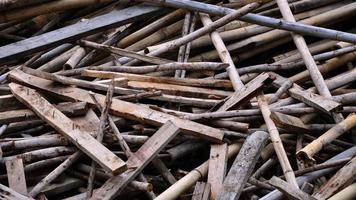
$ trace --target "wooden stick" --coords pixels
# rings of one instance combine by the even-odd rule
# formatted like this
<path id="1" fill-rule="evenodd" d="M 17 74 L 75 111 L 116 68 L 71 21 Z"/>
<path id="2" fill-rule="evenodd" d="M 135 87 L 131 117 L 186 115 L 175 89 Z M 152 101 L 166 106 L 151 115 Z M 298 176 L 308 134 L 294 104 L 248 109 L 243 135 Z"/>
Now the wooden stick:
<path id="1" fill-rule="evenodd" d="M 210 192 L 210 187 L 211 187 L 209 183 L 201 182 L 197 182 L 195 186 L 194 191 L 192 196 L 192 200 L 207 200 L 211 199 Z"/>
<path id="2" fill-rule="evenodd" d="M 131 170 L 123 175 L 114 176 L 104 183 L 104 185 L 94 193 L 91 199 L 112 199 L 116 197 L 124 188 L 128 183 L 133 180 L 154 157 L 157 153 L 173 139 L 179 132 L 179 128 L 172 123 L 171 121 L 167 121 L 145 144 L 141 146 L 139 150 L 132 155 L 127 162 L 128 165 Z"/>
<path id="3" fill-rule="evenodd" d="M 155 56 L 159 55 L 170 50 L 172 50 L 195 39 L 205 34 L 213 31 L 217 28 L 222 26 L 234 20 L 239 18 L 245 14 L 258 7 L 260 5 L 257 3 L 253 4 L 250 4 L 245 6 L 238 10 L 233 12 L 226 16 L 216 21 L 215 21 L 208 26 L 206 26 L 191 33 L 177 40 L 172 44 L 167 45 L 155 50 L 152 52 L 148 53 L 148 55 Z M 135 62 L 131 62 L 127 65 L 131 65 Z"/>
<path id="4" fill-rule="evenodd" d="M 235 90 L 236 91 L 240 90 L 245 88 L 244 85 L 241 80 L 235 65 L 231 57 L 229 52 L 226 47 L 223 41 L 218 32 L 214 31 L 209 34 L 218 53 L 220 58 L 224 63 L 228 63 L 230 65 L 226 69 L 227 72 Z M 212 22 L 212 21 L 209 16 L 209 15 L 201 13 L 200 12 L 200 17 L 204 26 L 209 26 Z"/>
<path id="5" fill-rule="evenodd" d="M 202 164 L 196 168 L 194 169 L 182 178 L 180 179 L 173 185 L 163 192 L 158 196 L 157 196 L 156 200 L 173 200 L 179 197 L 183 192 L 187 190 L 194 185 L 197 181 L 205 176 L 208 172 L 208 161 L 207 161 Z M 237 154 L 241 146 L 241 144 L 235 143 L 236 144 L 229 145 L 228 154 L 228 158 L 230 158 Z"/>
<path id="6" fill-rule="evenodd" d="M 22 158 L 13 158 L 15 159 L 10 159 L 5 161 L 7 174 L 8 176 L 9 187 L 20 194 L 27 195 L 27 188 L 24 170 L 23 161 L 22 163 Z"/>
<path id="7" fill-rule="evenodd" d="M 268 135 L 266 132 L 258 131 L 248 137 L 245 141 L 239 153 L 234 162 L 225 179 L 222 187 L 216 198 L 217 200 L 228 199 L 238 199 L 245 184 L 250 176 L 263 148 L 267 144 Z"/>
<path id="8" fill-rule="evenodd" d="M 341 199 L 346 200 L 351 200 L 355 198 L 356 197 L 356 193 L 354 192 L 356 188 L 356 183 L 354 183 L 352 184 L 329 198 L 329 200 L 337 200 Z"/>
<path id="9" fill-rule="evenodd" d="M 23 195 L 9 188 L 2 184 L 0 184 L 0 193 L 1 197 L 5 200 L 34 200 L 34 199 Z"/>
<path id="10" fill-rule="evenodd" d="M 343 32 L 336 31 L 324 28 L 316 27 L 299 23 L 293 22 L 286 20 L 275 19 L 270 17 L 263 16 L 251 13 L 249 13 L 239 19 L 248 23 L 257 24 L 263 26 L 290 31 L 301 34 L 315 36 L 327 39 L 334 39 L 351 43 L 356 43 L 356 35 Z M 188 0 L 165 0 L 164 2 L 157 0 L 145 0 L 146 2 L 150 2 L 161 5 L 170 7 L 183 8 L 196 11 L 207 13 L 215 15 L 226 15 L 231 13 L 235 11 L 234 9 L 226 8 L 219 6 Z"/>
<path id="11" fill-rule="evenodd" d="M 235 106 L 240 106 L 251 98 L 258 92 L 262 89 L 262 86 L 266 83 L 271 80 L 269 75 L 265 73 L 261 73 L 261 74 L 244 86 L 244 87 L 237 91 L 226 100 L 223 105 L 220 106 L 217 111 L 227 111 L 227 110 L 232 108 Z"/>
<path id="12" fill-rule="evenodd" d="M 112 82 L 109 87 L 107 92 L 105 101 L 105 105 L 101 112 L 100 121 L 97 137 L 96 136 L 97 141 L 101 143 L 104 137 L 104 132 L 108 118 L 108 113 L 112 102 L 111 100 L 113 95 L 114 83 L 112 79 Z M 92 162 L 91 167 L 92 167 L 90 172 L 89 174 L 87 190 L 87 197 L 85 198 L 89 199 L 92 195 L 94 184 L 95 175 L 96 171 L 96 163 L 94 162 Z"/>
<path id="13" fill-rule="evenodd" d="M 64 41 L 67 42 L 72 41 L 77 38 L 86 36 L 102 30 L 102 29 L 121 25 L 137 20 L 139 20 L 159 10 L 160 9 L 156 7 L 144 6 L 134 6 L 129 8 L 121 10 L 115 10 L 106 14 L 75 24 L 66 27 L 21 41 L 15 44 L 11 44 L 0 47 L 0 62 L 3 62 L 12 58 L 19 56 L 29 55 L 30 54 L 38 51 L 41 49 L 47 48 L 55 45 Z M 131 15 L 127 15 L 128 12 Z"/>
<path id="14" fill-rule="evenodd" d="M 224 133 L 220 130 L 216 129 L 210 127 L 186 120 L 179 119 L 179 118 L 138 105 L 116 99 L 113 99 L 111 109 L 110 108 L 111 113 L 131 119 L 148 123 L 156 126 L 164 123 L 169 120 L 173 121 L 174 123 L 182 129 L 182 132 L 186 133 L 191 134 L 205 138 L 215 142 L 221 142 Z M 87 91 L 77 88 L 60 87 L 51 85 L 51 81 L 49 81 L 29 75 L 19 71 L 12 71 L 11 74 L 19 81 L 53 93 L 55 93 L 61 96 L 65 96 L 68 98 L 93 104 L 93 102 L 89 95 Z M 94 93 L 99 102 L 104 102 L 105 96 Z"/>
<path id="15" fill-rule="evenodd" d="M 351 182 L 355 179 L 356 171 L 356 166 L 355 168 L 356 162 L 356 157 L 350 161 L 335 174 L 329 181 L 322 185 L 320 189 L 318 191 L 314 192 L 313 196 L 318 199 L 327 199 L 334 194 L 339 190 L 346 184 L 351 181 Z"/>
<path id="16" fill-rule="evenodd" d="M 356 125 L 356 114 L 352 113 L 346 119 L 339 123 L 319 137 L 311 143 L 309 144 L 301 150 L 297 152 L 297 157 L 299 160 L 310 161 L 314 161 L 313 156 L 317 153 L 327 144 L 328 144 L 335 139 Z"/>
<path id="17" fill-rule="evenodd" d="M 288 183 L 277 177 L 274 176 L 267 182 L 271 185 L 275 187 L 288 197 L 288 199 L 299 200 L 315 200 L 317 199 L 313 197 L 299 189 L 294 187 Z"/>
<path id="18" fill-rule="evenodd" d="M 298 184 L 297 183 L 291 166 L 279 135 L 277 128 L 271 118 L 270 119 L 271 112 L 268 106 L 267 100 L 265 98 L 263 94 L 257 97 L 259 106 L 268 129 L 272 143 L 274 147 L 276 153 L 286 179 L 293 187 L 298 188 Z"/>
<path id="19" fill-rule="evenodd" d="M 113 72 L 103 71 L 88 70 L 84 70 L 81 74 L 81 76 L 86 76 L 100 78 L 105 78 L 109 79 L 114 78 L 125 78 L 131 81 L 140 81 L 149 82 L 162 83 L 178 85 L 189 86 L 209 87 L 216 88 L 214 87 L 221 88 L 226 88 L 228 89 L 232 88 L 231 82 L 227 80 L 218 80 L 198 79 L 188 78 L 180 79 L 182 78 L 162 77 L 158 77 L 143 75 L 134 74 L 126 73 Z"/>
<path id="20" fill-rule="evenodd" d="M 42 119 L 53 126 L 59 132 L 64 135 L 80 149 L 82 150 L 103 167 L 108 170 L 114 174 L 120 173 L 126 169 L 126 164 L 109 150 L 105 147 L 99 143 L 87 132 L 77 129 L 76 124 L 57 109 L 53 106 L 46 100 L 42 97 L 34 90 L 17 84 L 12 83 L 9 85 L 15 97 L 28 106 Z"/>
<path id="21" fill-rule="evenodd" d="M 301 35 L 293 34 L 292 35 L 294 42 L 298 49 L 303 59 L 313 81 L 315 86 L 320 94 L 325 97 L 328 98 L 332 98 L 331 94 L 327 87 L 325 82 L 310 52 L 304 39 Z M 290 9 L 287 1 L 285 0 L 277 0 L 277 3 L 284 18 L 287 21 L 295 22 L 295 19 Z M 334 114 L 334 120 L 339 123 L 343 119 L 342 115 L 338 114 Z"/>
<path id="22" fill-rule="evenodd" d="M 44 188 L 61 174 L 67 169 L 76 161 L 79 159 L 82 154 L 82 152 L 78 151 L 77 152 L 73 154 L 69 157 L 54 170 L 50 173 L 32 188 L 32 189 L 29 193 L 30 196 L 34 197 L 38 195 Z"/>
<path id="23" fill-rule="evenodd" d="M 211 145 L 210 152 L 209 166 L 207 182 L 208 183 L 210 184 L 210 194 L 211 198 L 216 199 L 217 196 L 220 191 L 221 188 L 225 178 L 227 165 L 228 155 L 228 147 L 226 143 L 225 144 L 217 145 Z"/>

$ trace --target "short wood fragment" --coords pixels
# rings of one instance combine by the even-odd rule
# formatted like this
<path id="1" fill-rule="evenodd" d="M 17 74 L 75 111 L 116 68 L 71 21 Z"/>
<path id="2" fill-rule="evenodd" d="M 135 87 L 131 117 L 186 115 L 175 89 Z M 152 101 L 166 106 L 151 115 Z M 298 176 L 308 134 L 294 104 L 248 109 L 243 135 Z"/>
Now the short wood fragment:
<path id="1" fill-rule="evenodd" d="M 210 151 L 209 166 L 208 177 L 207 181 L 210 185 L 211 189 L 211 198 L 215 199 L 221 188 L 226 174 L 227 162 L 228 156 L 227 158 L 228 151 L 228 147 L 226 143 L 225 144 L 215 145 L 211 145 Z"/>
<path id="2" fill-rule="evenodd" d="M 24 170 L 24 166 L 22 160 L 22 158 L 12 158 L 14 159 L 9 159 L 5 161 L 7 174 L 8 176 L 9 187 L 20 194 L 27 195 L 27 188 Z"/>

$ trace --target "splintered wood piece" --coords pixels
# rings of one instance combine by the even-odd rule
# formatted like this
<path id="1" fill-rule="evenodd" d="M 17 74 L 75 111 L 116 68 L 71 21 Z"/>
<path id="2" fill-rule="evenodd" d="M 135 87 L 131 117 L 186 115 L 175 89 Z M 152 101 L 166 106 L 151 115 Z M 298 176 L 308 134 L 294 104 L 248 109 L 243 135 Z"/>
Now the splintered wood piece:
<path id="1" fill-rule="evenodd" d="M 214 145 L 216 144 L 211 145 L 210 151 L 209 166 L 208 177 L 207 182 L 210 184 L 211 188 L 211 199 L 215 199 L 221 188 L 226 174 L 228 148 L 227 144 L 225 143 L 226 144 Z"/>
<path id="2" fill-rule="evenodd" d="M 351 182 L 355 180 L 356 172 L 356 157 L 350 161 L 343 167 L 329 180 L 323 185 L 322 185 L 318 191 L 313 194 L 314 197 L 318 199 L 327 199 L 341 189 L 346 184 Z"/>
<path id="3" fill-rule="evenodd" d="M 195 186 L 194 191 L 192 196 L 192 200 L 209 200 L 211 198 L 210 195 L 210 191 L 211 187 L 209 183 L 201 182 L 197 182 Z"/>
<path id="4" fill-rule="evenodd" d="M 0 47 L 0 62 L 3 62 L 13 58 L 19 57 L 31 54 L 46 48 L 53 46 L 62 42 L 68 42 L 101 31 L 105 28 L 115 27 L 135 21 L 143 18 L 158 11 L 160 8 L 152 6 L 144 5 L 146 6 L 137 5 L 139 6 L 133 6 L 126 9 L 118 10 L 114 10 L 106 14 L 71 25 L 37 36 L 33 37 L 11 44 Z"/>
<path id="5" fill-rule="evenodd" d="M 9 188 L 2 184 L 0 184 L 0 196 L 2 200 L 34 200 L 34 199 L 23 195 Z"/>
<path id="6" fill-rule="evenodd" d="M 155 134 L 134 153 L 130 156 L 127 162 L 128 167 L 128 171 L 120 175 L 114 176 L 105 182 L 103 186 L 96 191 L 90 199 L 93 200 L 105 200 L 114 199 L 125 187 L 130 182 L 141 172 L 144 168 L 178 133 L 180 128 L 170 121 L 167 121 Z"/>
<path id="7" fill-rule="evenodd" d="M 341 104 L 327 98 L 311 92 L 299 89 L 299 88 L 294 87 L 289 89 L 289 93 L 292 97 L 301 101 L 308 105 L 317 109 L 323 112 L 330 114 L 330 112 L 338 111 L 342 109 L 342 105 Z"/>
<path id="8" fill-rule="evenodd" d="M 9 86 L 12 92 L 17 99 L 26 105 L 34 111 L 40 118 L 48 123 L 59 132 L 65 136 L 79 148 L 94 160 L 98 163 L 105 169 L 114 174 L 120 173 L 126 170 L 126 165 L 124 161 L 123 161 L 104 146 L 96 140 L 87 132 L 79 130 L 76 123 L 75 123 L 52 105 L 50 103 L 34 90 L 14 83 L 10 83 Z"/>
<path id="9" fill-rule="evenodd" d="M 160 126 L 169 120 L 171 121 L 182 130 L 182 132 L 189 134 L 215 142 L 221 143 L 224 134 L 223 131 L 191 121 L 182 119 L 165 113 L 153 110 L 149 108 L 117 99 L 113 99 L 110 112 L 115 115 L 116 115 L 133 120 L 138 121 L 156 126 Z M 46 91 L 59 96 L 66 99 L 70 99 L 75 101 L 79 101 L 86 102 L 92 105 L 96 104 L 91 99 L 88 91 L 82 89 L 55 85 L 52 81 L 47 80 L 30 75 L 26 74 L 19 70 L 14 70 L 8 75 L 14 80 Z M 94 93 L 95 98 L 101 103 L 105 102 L 105 97 L 106 96 Z"/>
<path id="10" fill-rule="evenodd" d="M 270 118 L 274 121 L 276 125 L 286 130 L 296 132 L 302 133 L 308 131 L 308 129 L 301 119 L 293 116 L 277 112 L 272 112 Z"/>
<path id="11" fill-rule="evenodd" d="M 27 188 L 25 176 L 23 163 L 22 158 L 20 158 L 14 157 L 16 158 L 6 160 L 5 162 L 6 166 L 6 169 L 8 177 L 9 187 L 15 191 L 24 195 L 27 195 Z"/>
<path id="12" fill-rule="evenodd" d="M 229 98 L 228 96 L 228 100 L 224 102 L 224 104 L 216 111 L 226 111 L 236 106 L 240 106 L 251 98 L 267 83 L 271 80 L 269 74 L 265 73 L 261 73 L 261 74 L 244 86 L 246 87 L 234 92 Z"/>
<path id="13" fill-rule="evenodd" d="M 277 177 L 273 176 L 268 182 L 269 184 L 273 186 L 279 190 L 289 198 L 287 199 L 300 200 L 315 200 L 317 199 L 299 189 L 294 187 L 290 184 Z"/>
<path id="14" fill-rule="evenodd" d="M 32 111 L 29 109 L 20 109 L 18 110 L 14 110 L 2 112 L 0 112 L 0 124 L 7 124 L 15 122 L 38 119 L 37 115 Z M 54 106 L 64 114 L 68 116 L 73 116 L 84 115 L 87 110 L 87 107 L 85 102 L 77 102 L 75 103 L 70 103 L 55 105 Z"/>
<path id="15" fill-rule="evenodd" d="M 216 200 L 233 200 L 238 199 L 242 191 L 255 166 L 262 150 L 266 144 L 268 139 L 268 133 L 261 131 L 257 131 L 248 137 L 245 141 L 238 155 L 235 159 L 233 164 L 228 173 L 221 189 L 217 196 Z"/>

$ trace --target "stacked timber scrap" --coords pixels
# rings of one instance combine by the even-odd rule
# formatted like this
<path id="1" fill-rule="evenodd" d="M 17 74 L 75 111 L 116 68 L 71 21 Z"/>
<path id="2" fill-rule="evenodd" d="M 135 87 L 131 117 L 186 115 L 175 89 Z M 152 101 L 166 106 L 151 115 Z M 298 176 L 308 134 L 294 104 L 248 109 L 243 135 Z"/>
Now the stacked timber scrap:
<path id="1" fill-rule="evenodd" d="M 356 25 L 356 2 L 352 0 L 147 0 L 138 1 L 122 0 L 0 0 L 0 199 L 64 199 L 68 200 L 87 199 L 95 200 L 108 199 L 191 199 L 195 200 L 258 199 L 270 200 L 281 199 L 335 199 L 350 200 L 356 198 L 356 113 Z"/>

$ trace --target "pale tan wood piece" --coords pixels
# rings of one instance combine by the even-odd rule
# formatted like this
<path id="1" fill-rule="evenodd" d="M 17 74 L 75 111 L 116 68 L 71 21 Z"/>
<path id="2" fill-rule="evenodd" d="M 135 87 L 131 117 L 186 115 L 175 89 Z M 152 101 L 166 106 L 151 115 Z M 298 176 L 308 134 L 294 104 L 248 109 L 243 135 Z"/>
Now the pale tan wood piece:
<path id="1" fill-rule="evenodd" d="M 16 158 L 6 160 L 5 162 L 6 166 L 6 169 L 8 177 L 9 187 L 20 194 L 27 195 L 27 188 L 25 176 L 23 163 L 22 158 L 20 158 L 14 157 Z"/>
<path id="2" fill-rule="evenodd" d="M 207 180 L 211 187 L 210 191 L 212 200 L 213 199 L 215 199 L 221 188 L 225 177 L 226 173 L 228 154 L 228 147 L 226 143 L 222 144 L 215 144 L 211 145 L 209 163 L 208 179 Z"/>

